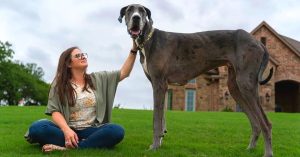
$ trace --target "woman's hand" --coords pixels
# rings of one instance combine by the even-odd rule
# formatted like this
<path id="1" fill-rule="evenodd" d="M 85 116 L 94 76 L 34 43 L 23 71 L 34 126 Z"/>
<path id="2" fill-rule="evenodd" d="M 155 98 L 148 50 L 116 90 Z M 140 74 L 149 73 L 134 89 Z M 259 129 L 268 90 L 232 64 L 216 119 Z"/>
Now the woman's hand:
<path id="1" fill-rule="evenodd" d="M 63 131 L 65 138 L 65 147 L 68 148 L 77 148 L 78 146 L 79 140 L 77 135 L 72 129 L 68 127 L 67 129 L 63 130 Z"/>
<path id="2" fill-rule="evenodd" d="M 65 144 L 66 148 L 74 148 L 78 147 L 77 143 L 79 142 L 77 134 L 67 125 L 66 121 L 63 116 L 60 112 L 55 111 L 55 112 L 52 113 L 52 118 L 54 123 L 59 126 L 59 128 L 63 131 L 65 138 Z"/>
<path id="3" fill-rule="evenodd" d="M 133 43 L 131 50 L 136 51 L 138 50 L 136 43 L 134 39 L 132 39 Z"/>

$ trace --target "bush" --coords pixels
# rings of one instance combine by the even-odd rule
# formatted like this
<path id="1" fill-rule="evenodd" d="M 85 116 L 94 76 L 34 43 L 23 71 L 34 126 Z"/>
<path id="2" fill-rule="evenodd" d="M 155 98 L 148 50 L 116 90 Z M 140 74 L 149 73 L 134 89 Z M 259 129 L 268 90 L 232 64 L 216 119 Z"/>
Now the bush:
<path id="1" fill-rule="evenodd" d="M 226 106 L 223 110 L 222 108 L 222 112 L 233 112 L 233 109 L 228 106 Z"/>

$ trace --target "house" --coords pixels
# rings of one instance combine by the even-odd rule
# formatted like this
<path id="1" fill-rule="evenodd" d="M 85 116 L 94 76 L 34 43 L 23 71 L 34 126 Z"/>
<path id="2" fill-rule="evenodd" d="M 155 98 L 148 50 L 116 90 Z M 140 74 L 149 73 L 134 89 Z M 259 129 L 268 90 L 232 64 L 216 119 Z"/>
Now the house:
<path id="1" fill-rule="evenodd" d="M 265 71 L 264 78 L 268 75 L 270 67 L 274 67 L 274 71 L 272 79 L 265 85 L 260 86 L 259 91 L 260 100 L 263 108 L 265 111 L 288 112 L 300 112 L 300 42 L 277 33 L 273 28 L 264 21 L 258 25 L 251 33 L 255 38 L 263 43 L 267 48 L 270 55 L 268 67 Z M 231 96 L 227 87 L 227 76 L 228 74 L 227 67 L 223 66 L 209 71 L 188 82 L 185 86 L 180 86 L 168 85 L 168 90 L 165 99 L 165 105 L 168 110 L 202 111 L 241 111 L 239 106 Z"/>

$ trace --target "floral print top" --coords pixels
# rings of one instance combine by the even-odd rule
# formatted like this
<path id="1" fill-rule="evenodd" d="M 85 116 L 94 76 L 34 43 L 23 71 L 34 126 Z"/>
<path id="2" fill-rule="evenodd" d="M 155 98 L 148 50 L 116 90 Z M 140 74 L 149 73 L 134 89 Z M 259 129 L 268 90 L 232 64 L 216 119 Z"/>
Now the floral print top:
<path id="1" fill-rule="evenodd" d="M 79 130 L 89 127 L 91 127 L 96 121 L 96 102 L 95 95 L 92 89 L 91 88 L 87 88 L 88 90 L 83 91 L 83 87 L 80 86 L 74 83 L 72 83 L 72 85 L 75 90 L 75 105 L 72 107 L 70 107 L 70 111 L 69 126 L 74 129 Z"/>

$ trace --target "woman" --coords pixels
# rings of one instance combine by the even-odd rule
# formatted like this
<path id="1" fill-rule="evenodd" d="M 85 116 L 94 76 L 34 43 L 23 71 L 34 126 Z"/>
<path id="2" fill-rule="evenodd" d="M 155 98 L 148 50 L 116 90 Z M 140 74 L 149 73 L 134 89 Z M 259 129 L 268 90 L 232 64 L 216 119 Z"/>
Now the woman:
<path id="1" fill-rule="evenodd" d="M 133 67 L 137 51 L 137 47 L 133 40 L 133 45 L 129 55 L 121 69 L 122 70 L 108 72 L 106 71 L 88 74 L 86 73 L 88 65 L 87 60 L 87 54 L 82 52 L 78 47 L 72 47 L 64 51 L 61 55 L 59 61 L 56 75 L 51 85 L 46 112 L 45 113 L 52 116 L 52 121 L 46 120 L 40 120 L 33 123 L 30 127 L 26 139 L 32 143 L 36 142 L 43 146 L 42 149 L 45 152 L 50 152 L 56 150 L 63 150 L 75 148 L 97 148 L 112 147 L 120 142 L 124 136 L 124 129 L 118 125 L 110 123 L 113 101 L 118 83 L 125 78 L 128 77 Z"/>

